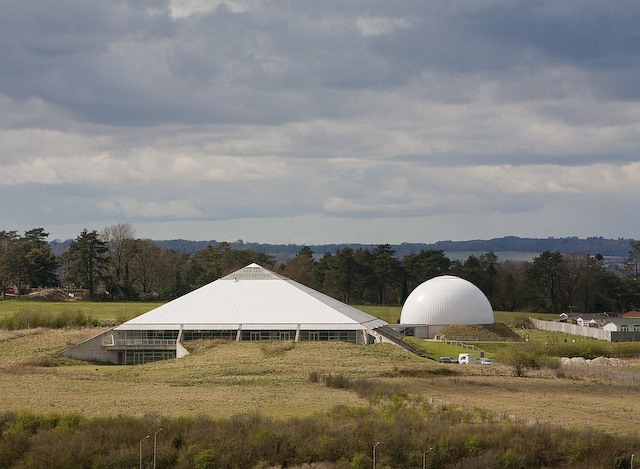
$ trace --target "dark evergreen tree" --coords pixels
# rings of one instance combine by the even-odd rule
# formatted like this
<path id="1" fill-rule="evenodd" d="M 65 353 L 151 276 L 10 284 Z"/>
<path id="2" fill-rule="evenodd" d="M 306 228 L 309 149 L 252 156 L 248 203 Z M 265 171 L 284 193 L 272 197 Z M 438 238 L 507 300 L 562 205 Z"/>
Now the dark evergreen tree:
<path id="1" fill-rule="evenodd" d="M 401 302 L 404 302 L 409 293 L 419 285 L 424 282 L 434 277 L 448 273 L 452 264 L 450 259 L 446 256 L 442 250 L 422 250 L 418 253 L 412 252 L 406 256 L 401 260 L 401 264 L 403 275 L 402 282 L 403 282 Z"/>
<path id="2" fill-rule="evenodd" d="M 313 251 L 307 246 L 303 246 L 297 254 L 286 262 L 282 267 L 282 274 L 289 278 L 312 288 L 316 288 L 314 274 L 314 270 L 316 263 L 313 257 Z"/>
<path id="3" fill-rule="evenodd" d="M 401 284 L 400 281 L 401 266 L 400 262 L 395 256 L 395 252 L 389 244 L 382 244 L 375 247 L 371 253 L 371 269 L 376 288 L 376 300 L 377 304 L 396 304 L 400 301 L 400 297 L 398 288 Z"/>
<path id="4" fill-rule="evenodd" d="M 76 284 L 87 290 L 90 298 L 94 299 L 96 296 L 96 289 L 100 282 L 104 280 L 107 267 L 107 257 L 108 248 L 106 243 L 99 238 L 98 234 L 95 230 L 90 232 L 85 228 L 78 237 L 71 242 L 68 252 L 68 257 L 70 264 L 70 269 L 69 274 Z"/>
<path id="5" fill-rule="evenodd" d="M 324 271 L 324 275 L 323 292 L 348 304 L 354 302 L 354 288 L 359 282 L 360 278 L 360 267 L 355 258 L 355 251 L 351 248 L 344 248 L 336 251 L 334 255 L 329 254 L 324 256 L 322 260 Z"/>
<path id="6" fill-rule="evenodd" d="M 536 257 L 526 270 L 527 292 L 530 303 L 534 309 L 552 313 L 559 313 L 567 309 L 571 304 L 563 305 L 561 301 L 562 297 L 560 289 L 560 280 L 562 276 L 563 262 L 562 255 L 558 252 L 552 253 L 546 250 L 540 256 Z"/>
<path id="7" fill-rule="evenodd" d="M 1 232 L 0 237 L 2 241 L 2 255 L 5 266 L 1 269 L 4 273 L 6 281 L 16 285 L 18 296 L 25 287 L 50 287 L 58 285 L 57 271 L 57 260 L 46 240 L 48 235 L 42 227 L 25 231 L 24 237 L 17 236 L 16 232 Z"/>
<path id="8" fill-rule="evenodd" d="M 4 231 L 0 231 L 0 286 L 2 289 L 2 296 L 4 297 L 6 291 L 9 287 L 14 285 L 14 279 L 12 270 L 13 251 L 18 238 L 17 231 Z"/>
<path id="9" fill-rule="evenodd" d="M 494 292 L 492 305 L 494 310 L 511 311 L 518 311 L 524 309 L 526 305 L 524 294 L 526 264 L 511 261 L 507 261 L 500 264 L 496 267 L 496 291 Z"/>

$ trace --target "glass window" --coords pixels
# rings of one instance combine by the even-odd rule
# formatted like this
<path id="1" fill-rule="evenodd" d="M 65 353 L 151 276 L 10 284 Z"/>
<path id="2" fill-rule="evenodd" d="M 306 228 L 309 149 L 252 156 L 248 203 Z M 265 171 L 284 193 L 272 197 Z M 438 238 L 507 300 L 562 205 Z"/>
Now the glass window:
<path id="1" fill-rule="evenodd" d="M 146 350 L 144 351 L 128 350 L 124 352 L 124 365 L 135 365 L 147 363 L 155 361 L 171 359 L 176 358 L 176 354 L 175 350 Z"/>

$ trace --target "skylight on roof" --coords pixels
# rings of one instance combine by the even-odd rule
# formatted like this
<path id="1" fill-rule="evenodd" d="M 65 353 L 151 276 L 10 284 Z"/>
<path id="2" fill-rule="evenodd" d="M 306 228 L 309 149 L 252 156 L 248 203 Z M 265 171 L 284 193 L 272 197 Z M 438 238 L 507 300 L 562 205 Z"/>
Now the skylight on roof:
<path id="1" fill-rule="evenodd" d="M 278 279 L 282 278 L 271 272 L 254 263 L 222 278 L 228 280 L 233 280 L 237 281 L 242 280 L 269 280 Z"/>

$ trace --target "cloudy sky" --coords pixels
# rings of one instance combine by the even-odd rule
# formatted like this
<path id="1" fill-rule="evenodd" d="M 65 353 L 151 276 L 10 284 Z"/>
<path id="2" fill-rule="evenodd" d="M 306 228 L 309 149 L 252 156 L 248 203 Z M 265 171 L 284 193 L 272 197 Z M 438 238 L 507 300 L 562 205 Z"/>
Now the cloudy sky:
<path id="1" fill-rule="evenodd" d="M 388 243 L 481 239 L 511 235 L 531 237 L 592 236 L 640 239 L 640 1 L 570 0 L 513 1 L 509 0 L 319 1 L 112 0 L 107 2 L 0 0 L 0 231 L 44 227 L 52 239 L 74 238 L 85 228 L 98 231 L 114 223 L 132 223 L 138 237 L 309 244 L 339 242 Z"/>

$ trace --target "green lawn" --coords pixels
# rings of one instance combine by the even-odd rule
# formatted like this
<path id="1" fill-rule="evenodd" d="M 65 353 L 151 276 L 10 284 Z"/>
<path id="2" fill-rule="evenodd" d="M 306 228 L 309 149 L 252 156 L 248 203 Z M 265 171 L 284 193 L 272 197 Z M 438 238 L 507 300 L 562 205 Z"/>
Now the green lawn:
<path id="1" fill-rule="evenodd" d="M 366 313 L 381 319 L 385 321 L 390 324 L 394 324 L 399 322 L 401 314 L 402 306 L 390 306 L 368 305 L 352 305 L 356 308 Z"/>
<path id="2" fill-rule="evenodd" d="M 383 320 L 391 324 L 398 323 L 400 319 L 402 308 L 401 306 L 358 305 L 353 305 L 358 309 Z M 554 320 L 558 315 L 541 313 L 518 312 L 496 311 L 494 313 L 495 322 L 504 323 L 510 325 L 519 321 L 526 321 L 530 316 L 542 320 Z"/>
<path id="3" fill-rule="evenodd" d="M 0 320 L 12 315 L 20 313 L 31 312 L 38 314 L 45 314 L 57 315 L 71 313 L 81 313 L 91 318 L 101 321 L 112 321 L 123 322 L 148 311 L 162 304 L 157 302 L 95 302 L 83 301 L 61 302 L 35 301 L 29 300 L 4 300 L 0 302 Z"/>
<path id="4" fill-rule="evenodd" d="M 449 357 L 457 359 L 459 354 L 464 353 L 474 353 L 478 359 L 480 356 L 480 352 L 476 350 L 439 341 L 425 340 L 412 337 L 408 337 L 404 340 L 419 346 L 422 350 L 426 351 L 431 358 L 438 359 L 441 357 Z M 485 352 L 485 357 L 489 358 L 493 358 L 496 350 L 500 347 L 506 345 L 506 343 L 473 343 L 469 342 L 469 344 L 478 346 L 481 350 Z"/>

